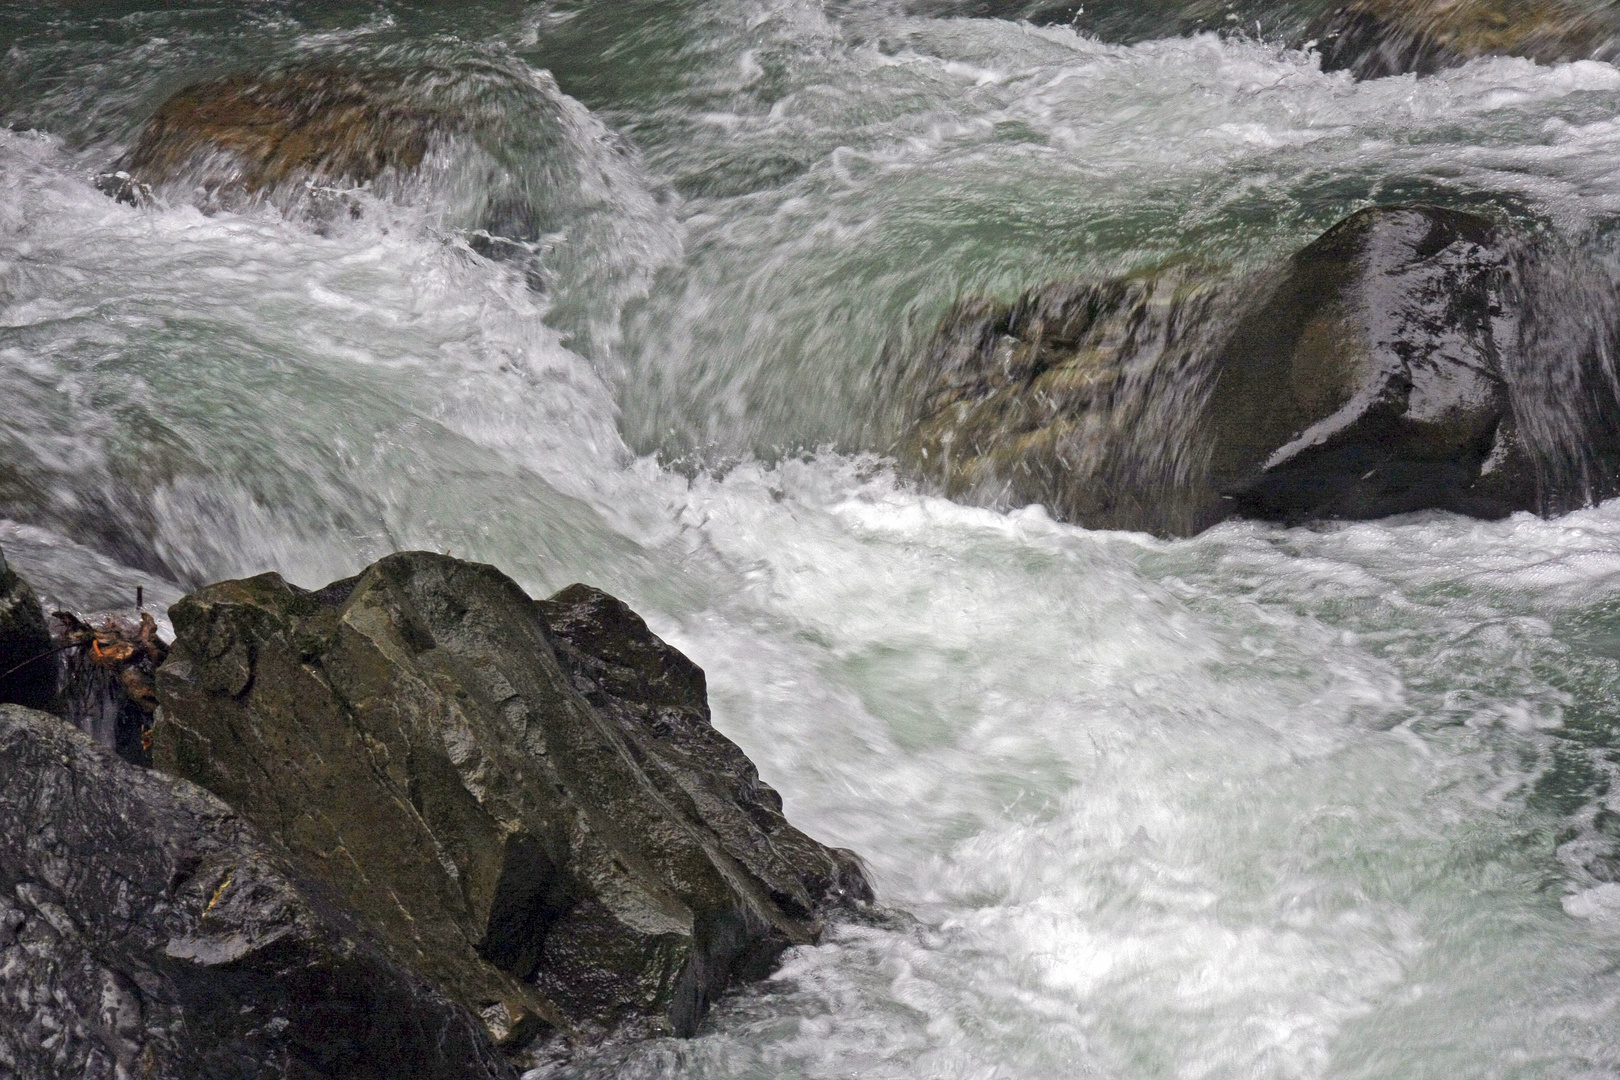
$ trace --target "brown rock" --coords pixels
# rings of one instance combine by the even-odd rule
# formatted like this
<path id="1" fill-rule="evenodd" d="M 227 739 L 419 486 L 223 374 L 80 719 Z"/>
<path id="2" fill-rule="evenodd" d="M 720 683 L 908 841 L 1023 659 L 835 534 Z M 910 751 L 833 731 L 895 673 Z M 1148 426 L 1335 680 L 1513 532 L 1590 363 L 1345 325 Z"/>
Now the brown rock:
<path id="1" fill-rule="evenodd" d="M 61 632 L 55 636 L 59 675 L 56 694 L 49 710 L 66 719 L 129 762 L 147 767 L 151 764 L 149 735 L 157 703 L 153 679 L 156 670 L 168 654 L 151 613 L 142 613 L 138 623 L 116 615 L 100 616 L 92 626 L 69 612 L 57 611 L 52 615 Z"/>
<path id="2" fill-rule="evenodd" d="M 445 129 L 448 119 L 409 99 L 399 76 L 384 71 L 363 73 L 319 67 L 260 76 L 236 75 L 196 83 L 177 92 L 161 105 L 116 167 L 134 183 L 156 187 L 177 182 L 197 184 L 220 197 L 235 193 L 249 196 L 304 180 L 335 184 L 363 184 L 389 172 L 410 173 L 420 165 L 436 132 Z"/>
<path id="3" fill-rule="evenodd" d="M 1349 69 L 1359 80 L 1406 73 L 1428 74 L 1484 56 L 1511 55 L 1546 63 L 1594 58 L 1607 60 L 1616 54 L 1620 22 L 1608 6 L 1585 5 L 1565 0 L 1354 0 L 1325 13 L 1311 25 L 1306 35 L 1318 42 L 1324 71 Z"/>
<path id="4" fill-rule="evenodd" d="M 903 378 L 900 393 L 909 402 L 907 429 L 896 450 L 907 467 L 954 499 L 1003 506 L 1043 503 L 1055 517 L 1102 528 L 1184 531 L 1188 495 L 1176 479 L 1198 466 L 1176 458 L 1197 452 L 1190 444 L 1190 419 L 1197 411 L 1195 378 L 1184 369 L 1200 355 L 1224 298 L 1217 275 L 1183 268 L 1120 279 L 1055 283 L 1032 291 L 1010 304 L 968 299 L 945 316 L 917 371 Z M 1155 426 L 1161 437 L 1144 441 L 1135 436 Z"/>

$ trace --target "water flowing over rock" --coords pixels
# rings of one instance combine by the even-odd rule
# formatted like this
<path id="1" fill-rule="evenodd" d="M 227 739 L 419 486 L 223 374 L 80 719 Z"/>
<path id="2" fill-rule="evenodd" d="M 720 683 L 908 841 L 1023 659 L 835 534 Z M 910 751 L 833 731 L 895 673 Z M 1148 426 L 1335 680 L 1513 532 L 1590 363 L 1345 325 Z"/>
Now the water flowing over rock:
<path id="1" fill-rule="evenodd" d="M 514 1045 L 546 1028 L 691 1033 L 714 998 L 732 984 L 765 975 L 784 947 L 815 941 L 831 907 L 870 896 L 854 858 L 817 845 L 781 821 L 779 801 L 736 749 L 708 726 L 701 671 L 650 634 L 638 618 L 606 595 L 576 587 L 539 606 L 494 568 L 423 552 L 388 556 L 359 575 L 311 594 L 272 575 L 206 587 L 171 608 L 177 643 L 157 679 L 164 715 L 154 730 L 156 762 L 213 790 L 287 847 L 308 871 L 330 883 L 363 922 Z"/>
<path id="2" fill-rule="evenodd" d="M 55 666 L 49 655 L 52 645 L 43 610 L 33 590 L 6 562 L 4 555 L 0 552 L 0 701 L 40 708 L 47 706 L 55 689 Z"/>
<path id="3" fill-rule="evenodd" d="M 405 96 L 400 78 L 385 71 L 360 73 L 337 69 L 308 69 L 262 76 L 235 75 L 192 84 L 167 99 L 143 128 L 136 142 L 117 164 L 118 193 L 128 197 L 133 193 L 123 182 L 155 188 L 181 181 L 203 188 L 212 204 L 296 183 L 363 184 L 389 172 L 410 173 L 420 165 L 436 133 L 444 130 L 449 120 Z"/>
<path id="4" fill-rule="evenodd" d="M 954 497 L 1004 504 L 1045 503 L 1056 516 L 1094 526 L 1188 535 L 1234 514 L 1286 521 L 1376 517 L 1422 509 L 1444 509 L 1491 519 L 1519 510 L 1562 512 L 1614 493 L 1620 470 L 1620 409 L 1611 361 L 1615 321 L 1602 300 L 1575 292 L 1555 301 L 1534 244 L 1480 216 L 1428 207 L 1366 209 L 1341 222 L 1276 270 L 1236 284 L 1196 271 L 1047 286 L 1009 305 L 969 302 L 946 317 L 912 385 L 909 426 L 898 451 L 916 472 Z M 1560 312 L 1575 322 L 1567 333 L 1558 331 Z"/>
<path id="5" fill-rule="evenodd" d="M 212 1080 L 223 1077 L 312 1080 L 382 1080 L 408 1076 L 452 1080 L 509 1080 L 514 1075 L 472 1015 L 393 957 L 296 871 L 285 855 L 218 799 L 186 781 L 132 766 L 56 717 L 0 704 L 0 1076 L 44 1080 L 126 1080 L 137 1077 Z"/>
<path id="6" fill-rule="evenodd" d="M 1511 55 L 1546 63 L 1584 59 L 1611 59 L 1620 53 L 1620 23 L 1609 6 L 1583 5 L 1561 0 L 1354 0 L 1325 12 L 1307 29 L 1307 36 L 1318 42 L 1324 71 L 1350 70 L 1359 80 L 1406 73 L 1428 74 L 1484 56 Z"/>
<path id="7" fill-rule="evenodd" d="M 910 400 L 910 421 L 898 449 L 902 459 L 951 498 L 995 505 L 1045 504 L 1055 516 L 1101 528 L 1170 529 L 1187 514 L 1184 478 L 1197 468 L 1185 421 L 1199 409 L 1196 373 L 1188 368 L 1213 325 L 1212 311 L 1223 299 L 1211 276 L 1185 269 L 1116 280 L 1060 283 L 1034 290 L 1010 304 L 968 299 L 944 317 L 919 371 L 901 377 L 912 382 L 899 392 Z M 1141 440 L 1134 436 L 1145 428 L 1165 433 L 1162 439 Z"/>
<path id="8" fill-rule="evenodd" d="M 230 75 L 189 84 L 166 99 L 142 126 L 128 150 L 95 182 L 103 192 L 122 202 L 143 205 L 155 194 L 170 202 L 189 202 L 208 212 L 266 202 L 328 231 L 338 219 L 365 216 L 359 193 L 421 206 L 485 257 L 519 265 L 530 288 L 545 292 L 545 271 L 539 259 L 548 234 L 581 227 L 581 217 L 601 212 L 600 200 L 584 206 L 571 194 L 567 178 L 591 163 L 579 160 L 575 119 L 548 76 L 514 63 L 488 62 L 447 67 L 426 63 L 374 68 L 320 65 Z"/>

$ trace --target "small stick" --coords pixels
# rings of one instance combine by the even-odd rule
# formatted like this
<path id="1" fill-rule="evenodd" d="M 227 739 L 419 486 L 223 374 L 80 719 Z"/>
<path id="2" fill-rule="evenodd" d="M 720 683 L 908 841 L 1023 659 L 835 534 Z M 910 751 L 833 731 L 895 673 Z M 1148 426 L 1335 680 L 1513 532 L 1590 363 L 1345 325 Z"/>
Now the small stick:
<path id="1" fill-rule="evenodd" d="M 138 613 L 143 608 L 143 586 L 139 585 L 137 587 L 136 604 Z"/>
<path id="2" fill-rule="evenodd" d="M 54 648 L 30 658 L 0 674 L 0 683 L 16 672 L 37 661 L 62 651 L 87 644 L 87 642 L 75 641 Z"/>

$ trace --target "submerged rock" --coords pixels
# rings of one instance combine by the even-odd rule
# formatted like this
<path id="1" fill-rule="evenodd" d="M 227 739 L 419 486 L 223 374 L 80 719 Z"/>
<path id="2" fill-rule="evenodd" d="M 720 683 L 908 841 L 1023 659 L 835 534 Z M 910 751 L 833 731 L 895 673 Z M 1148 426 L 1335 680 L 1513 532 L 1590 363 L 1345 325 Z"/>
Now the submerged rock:
<path id="1" fill-rule="evenodd" d="M 13 706 L 0 706 L 0 1076 L 69 1080 L 284 1078 L 303 1080 L 393 1080 L 400 1077 L 495 1080 L 515 1076 L 472 1015 L 386 951 L 222 801 L 185 781 L 129 765 L 58 718 Z"/>
<path id="2" fill-rule="evenodd" d="M 363 184 L 391 171 L 409 174 L 421 164 L 435 135 L 448 121 L 404 95 L 400 78 L 387 72 L 361 72 L 332 68 L 313 68 L 260 76 L 236 75 L 191 84 L 169 97 L 148 121 L 105 185 L 114 196 L 133 201 L 142 187 L 155 188 L 181 181 L 204 188 L 216 199 L 255 194 L 292 183 Z"/>
<path id="3" fill-rule="evenodd" d="M 546 1028 L 691 1033 L 710 1002 L 729 985 L 764 975 L 783 948 L 815 940 L 831 907 L 869 894 L 854 859 L 813 842 L 780 819 L 780 805 L 736 748 L 708 727 L 701 673 L 610 597 L 575 589 L 539 606 L 494 568 L 424 553 L 390 555 L 358 576 L 310 594 L 272 575 L 209 586 L 171 608 L 177 642 L 157 681 L 164 715 L 154 730 L 156 762 L 213 790 L 286 846 L 305 869 L 329 883 L 359 919 L 514 1045 Z"/>
<path id="4" fill-rule="evenodd" d="M 1526 284 L 1539 273 L 1525 239 L 1476 215 L 1428 207 L 1366 209 L 1341 222 L 1275 271 L 1238 284 L 1195 272 L 1047 286 L 1009 304 L 966 303 L 946 317 L 918 372 L 908 374 L 908 424 L 898 452 L 912 470 L 954 496 L 1001 504 L 1044 503 L 1058 517 L 1092 526 L 1188 535 L 1234 514 L 1286 521 L 1376 517 L 1420 509 L 1444 509 L 1491 519 L 1519 510 L 1561 512 L 1614 493 L 1620 470 L 1620 409 L 1611 361 L 1615 322 L 1576 294 L 1562 299 L 1580 333 L 1559 340 L 1548 322 L 1548 287 Z"/>
<path id="5" fill-rule="evenodd" d="M 1620 22 L 1608 6 L 1583 5 L 1564 0 L 1356 0 L 1325 12 L 1307 29 L 1307 36 L 1318 43 L 1324 71 L 1350 70 L 1358 80 L 1407 73 L 1428 74 L 1484 56 L 1511 55 L 1546 63 L 1584 59 L 1611 59 L 1620 52 Z"/>
<path id="6" fill-rule="evenodd" d="M 43 610 L 33 590 L 6 562 L 4 555 L 0 552 L 0 700 L 40 709 L 49 704 L 56 687 L 56 665 L 50 653 L 53 647 Z"/>
<path id="7" fill-rule="evenodd" d="M 192 203 L 207 212 L 266 202 L 327 232 L 343 220 L 366 215 L 358 188 L 378 197 L 436 205 L 444 225 L 461 230 L 469 249 L 489 259 L 518 265 L 532 290 L 545 292 L 546 273 L 541 261 L 546 235 L 578 225 L 580 215 L 597 210 L 593 194 L 588 208 L 561 175 L 579 164 L 557 160 L 567 120 L 550 81 L 517 62 L 444 68 L 432 65 L 371 70 L 321 66 L 229 75 L 188 85 L 165 100 L 141 128 L 129 150 L 96 179 L 97 187 L 117 201 L 143 206 L 154 196 Z M 0 498 L 7 478 L 0 470 Z"/>
<path id="8" fill-rule="evenodd" d="M 1036 289 L 1010 304 L 973 299 L 957 305 L 942 321 L 917 373 L 905 373 L 901 392 L 908 400 L 908 422 L 897 453 L 912 470 L 954 499 L 996 505 L 1045 504 L 1052 515 L 1094 527 L 1174 531 L 1187 497 L 1174 480 L 1192 467 L 1174 460 L 1190 452 L 1181 421 L 1199 408 L 1195 379 L 1183 370 L 1212 324 L 1211 313 L 1223 300 L 1212 276 L 1191 269 L 1115 280 L 1060 283 Z M 1145 428 L 1160 430 L 1163 437 L 1145 442 L 1134 437 Z"/>

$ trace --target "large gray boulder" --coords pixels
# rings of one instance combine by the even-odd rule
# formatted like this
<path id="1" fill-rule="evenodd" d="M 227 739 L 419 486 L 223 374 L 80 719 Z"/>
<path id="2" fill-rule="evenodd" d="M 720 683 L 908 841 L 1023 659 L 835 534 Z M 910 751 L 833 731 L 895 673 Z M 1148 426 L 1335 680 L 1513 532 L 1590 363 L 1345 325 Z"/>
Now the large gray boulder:
<path id="1" fill-rule="evenodd" d="M 1044 503 L 1055 516 L 1090 526 L 1189 535 L 1234 514 L 1290 522 L 1324 518 L 1364 519 L 1431 508 L 1494 519 L 1518 510 L 1562 512 L 1614 494 L 1620 474 L 1620 400 L 1616 396 L 1613 301 L 1599 277 L 1573 265 L 1552 273 L 1554 258 L 1518 233 L 1480 216 L 1432 207 L 1383 207 L 1357 212 L 1271 271 L 1241 280 L 1188 267 L 1118 280 L 1060 283 L 1032 291 L 1010 305 L 970 300 L 949 313 L 918 363 L 898 377 L 906 420 L 896 450 L 906 468 L 952 497 L 1001 505 Z"/>
<path id="2" fill-rule="evenodd" d="M 395 1080 L 400 1077 L 493 1080 L 514 1075 L 472 1015 L 395 957 L 296 870 L 287 856 L 217 798 L 188 782 L 130 765 L 60 719 L 16 706 L 0 705 L 0 1076 L 9 1080 Z"/>
<path id="3" fill-rule="evenodd" d="M 210 788 L 289 849 L 302 868 L 328 883 L 357 918 L 514 1046 L 541 1032 L 692 1032 L 711 1001 L 731 984 L 765 975 L 784 947 L 816 941 L 829 911 L 870 896 L 857 863 L 786 826 L 777 800 L 737 749 L 709 727 L 701 671 L 648 633 L 639 619 L 605 595 L 575 589 L 539 606 L 496 569 L 427 553 L 403 553 L 313 594 L 272 575 L 207 587 L 171 608 L 177 642 L 157 678 L 163 715 L 153 732 L 156 763 Z"/>

